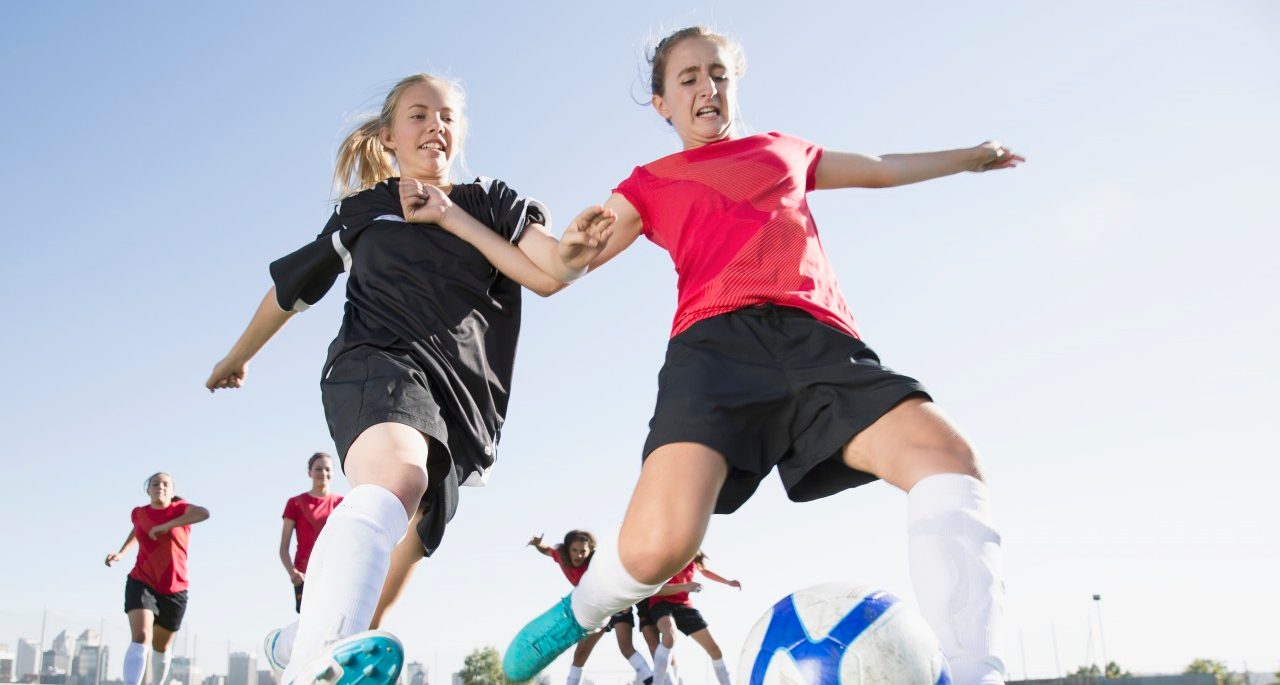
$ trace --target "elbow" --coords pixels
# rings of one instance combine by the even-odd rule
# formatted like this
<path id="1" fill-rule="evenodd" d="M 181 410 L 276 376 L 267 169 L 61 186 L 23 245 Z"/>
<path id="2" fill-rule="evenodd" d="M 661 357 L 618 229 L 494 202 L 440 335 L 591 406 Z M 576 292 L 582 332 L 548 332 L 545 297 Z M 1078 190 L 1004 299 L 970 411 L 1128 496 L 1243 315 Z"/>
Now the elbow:
<path id="1" fill-rule="evenodd" d="M 541 297 L 547 298 L 565 289 L 568 285 L 568 284 L 556 281 L 555 283 L 540 284 L 531 290 Z"/>

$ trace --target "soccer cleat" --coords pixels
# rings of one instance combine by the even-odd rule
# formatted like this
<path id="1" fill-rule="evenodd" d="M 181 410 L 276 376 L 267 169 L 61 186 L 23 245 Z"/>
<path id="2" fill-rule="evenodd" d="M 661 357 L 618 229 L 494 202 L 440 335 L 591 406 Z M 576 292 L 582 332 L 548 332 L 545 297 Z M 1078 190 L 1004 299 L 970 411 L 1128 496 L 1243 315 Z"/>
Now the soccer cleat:
<path id="1" fill-rule="evenodd" d="M 571 609 L 571 595 L 567 595 L 550 609 L 526 625 L 513 639 L 504 656 L 503 669 L 507 678 L 513 681 L 525 681 L 534 677 L 571 646 L 575 644 L 590 632 L 578 624 Z"/>
<path id="2" fill-rule="evenodd" d="M 327 647 L 324 654 L 300 670 L 299 675 L 287 685 L 392 685 L 398 681 L 405 653 L 399 640 L 388 632 L 372 630 L 359 633 L 337 641 Z"/>
<path id="3" fill-rule="evenodd" d="M 269 632 L 265 637 L 263 643 L 263 652 L 266 660 L 273 674 L 276 683 L 281 683 L 283 673 L 287 665 L 280 663 L 276 656 L 275 647 L 281 633 L 281 629 L 277 628 Z"/>

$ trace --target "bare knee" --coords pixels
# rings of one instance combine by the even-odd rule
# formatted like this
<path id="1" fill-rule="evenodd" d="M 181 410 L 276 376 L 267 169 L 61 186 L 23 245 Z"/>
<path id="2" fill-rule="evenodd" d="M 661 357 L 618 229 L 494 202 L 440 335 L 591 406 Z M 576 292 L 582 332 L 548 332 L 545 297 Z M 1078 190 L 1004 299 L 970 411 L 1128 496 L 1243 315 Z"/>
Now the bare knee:
<path id="1" fill-rule="evenodd" d="M 661 537 L 646 531 L 645 534 L 628 539 L 624 534 L 619 544 L 619 554 L 625 569 L 640 583 L 653 584 L 665 582 L 686 566 L 697 552 L 699 542 L 690 540 L 684 541 Z"/>

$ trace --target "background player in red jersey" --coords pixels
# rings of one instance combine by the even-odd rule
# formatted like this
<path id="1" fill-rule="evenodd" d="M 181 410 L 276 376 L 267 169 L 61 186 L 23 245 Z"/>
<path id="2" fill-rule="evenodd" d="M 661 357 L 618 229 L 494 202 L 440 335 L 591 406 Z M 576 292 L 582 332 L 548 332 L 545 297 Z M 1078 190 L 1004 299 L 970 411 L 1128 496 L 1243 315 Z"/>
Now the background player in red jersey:
<path id="1" fill-rule="evenodd" d="M 635 621 L 630 607 L 612 616 L 604 630 L 591 633 L 577 643 L 567 678 L 567 685 L 576 685 L 581 681 L 583 668 L 595 646 L 605 633 L 611 631 L 615 633 L 620 652 L 634 668 L 639 679 L 647 684 L 652 682 L 652 671 L 647 661 L 634 647 L 631 629 Z M 543 544 L 543 535 L 533 536 L 527 544 L 557 562 L 567 580 L 575 587 L 588 568 L 596 547 L 595 537 L 587 531 L 572 530 L 565 534 L 563 541 L 553 547 Z M 642 631 L 653 624 L 647 618 L 647 612 L 641 612 Z"/>
<path id="2" fill-rule="evenodd" d="M 690 593 L 701 592 L 702 585 L 694 581 L 696 571 L 709 579 L 741 590 L 741 583 L 736 580 L 729 580 L 707 568 L 705 564 L 707 555 L 700 549 L 692 561 L 672 577 L 658 594 L 648 600 L 650 616 L 656 624 L 660 637 L 660 643 L 654 651 L 654 664 L 653 669 L 656 682 L 663 682 L 666 676 L 677 629 L 691 638 L 703 648 L 711 659 L 719 685 L 731 685 L 730 678 L 721 650 L 709 631 L 708 625 L 701 613 L 693 607 Z"/>
<path id="3" fill-rule="evenodd" d="M 641 470 L 616 545 L 604 545 L 573 593 L 523 628 L 505 652 L 503 669 L 514 681 L 532 678 L 561 652 L 620 609 L 652 594 L 697 553 L 713 514 L 736 511 L 776 466 L 791 500 L 807 502 L 879 479 L 907 492 L 910 569 L 919 605 L 948 657 L 957 685 L 1003 685 L 1003 596 L 999 539 L 975 452 L 918 381 L 889 370 L 859 336 L 823 248 L 805 196 L 815 189 L 896 187 L 966 171 L 980 172 L 1014 167 L 1024 159 L 995 141 L 957 150 L 878 157 L 834 151 L 780 132 L 741 136 L 737 128 L 737 83 L 746 68 L 741 48 L 727 38 L 697 26 L 668 35 L 655 47 L 651 60 L 652 106 L 678 134 L 683 150 L 636 168 L 604 204 L 617 216 L 607 247 L 589 265 L 597 269 L 643 235 L 670 253 L 678 274 L 678 302 Z"/>
<path id="4" fill-rule="evenodd" d="M 325 452 L 317 452 L 308 459 L 308 474 L 312 482 L 310 490 L 288 499 L 282 516 L 283 521 L 279 553 L 280 559 L 294 588 L 295 602 L 295 611 L 300 611 L 305 579 L 305 573 L 312 549 L 330 514 L 343 498 L 330 491 L 333 467 L 333 459 Z M 289 551 L 291 540 L 296 532 L 297 544 L 294 555 L 290 558 Z"/>
<path id="5" fill-rule="evenodd" d="M 131 529 L 119 550 L 106 556 L 105 564 L 112 567 L 134 543 L 139 544 L 136 561 L 125 582 L 125 608 L 130 624 L 131 640 L 124 657 L 124 685 L 141 685 L 146 671 L 146 646 L 149 641 L 152 647 L 152 682 L 161 685 L 167 680 L 170 662 L 169 647 L 176 632 L 180 629 L 187 602 L 187 553 L 191 525 L 209 519 L 209 510 L 190 503 L 175 495 L 173 480 L 168 473 L 158 472 L 146 479 L 146 492 L 151 497 L 148 505 L 134 508 L 131 513 Z"/>

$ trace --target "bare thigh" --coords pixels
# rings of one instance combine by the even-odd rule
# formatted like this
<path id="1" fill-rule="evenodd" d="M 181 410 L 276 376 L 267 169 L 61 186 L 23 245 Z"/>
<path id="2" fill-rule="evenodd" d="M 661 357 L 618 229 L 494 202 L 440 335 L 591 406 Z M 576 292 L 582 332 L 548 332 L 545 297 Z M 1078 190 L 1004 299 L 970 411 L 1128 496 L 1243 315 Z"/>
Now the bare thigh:
<path id="1" fill-rule="evenodd" d="M 728 464 L 720 453 L 704 445 L 685 442 L 665 445 L 653 451 L 645 461 L 626 513 L 619 537 L 619 553 L 624 567 L 637 580 L 650 584 L 663 582 L 687 565 L 701 545 L 720 490 L 728 475 Z"/>
<path id="2" fill-rule="evenodd" d="M 154 616 L 148 609 L 138 608 L 127 612 L 130 628 L 132 642 L 142 644 L 146 644 L 150 642 L 153 630 L 154 620 Z"/>
<path id="3" fill-rule="evenodd" d="M 351 445 L 344 461 L 345 475 L 352 486 L 368 484 L 377 485 L 390 491 L 400 499 L 405 508 L 406 514 L 411 516 L 418 506 L 427 487 L 428 438 L 416 429 L 400 423 L 384 422 L 367 428 Z"/>
<path id="4" fill-rule="evenodd" d="M 870 473 L 907 492 L 920 480 L 931 475 L 951 473 L 968 475 L 982 479 L 975 455 L 966 439 L 935 403 L 921 398 L 911 398 L 901 403 L 846 443 L 842 451 L 843 462 L 849 467 Z"/>

